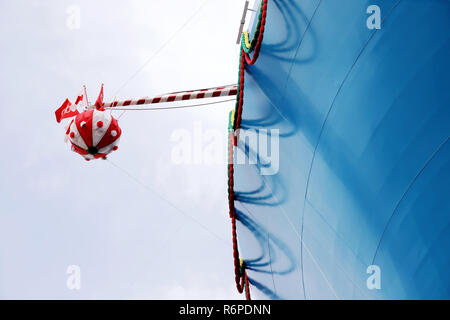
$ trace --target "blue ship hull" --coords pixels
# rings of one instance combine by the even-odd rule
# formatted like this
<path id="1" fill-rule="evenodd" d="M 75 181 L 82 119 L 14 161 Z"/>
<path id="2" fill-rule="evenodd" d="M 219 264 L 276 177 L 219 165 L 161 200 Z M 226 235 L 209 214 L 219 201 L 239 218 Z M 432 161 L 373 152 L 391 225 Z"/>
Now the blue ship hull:
<path id="1" fill-rule="evenodd" d="M 236 206 L 239 218 L 238 231 L 240 252 L 246 263 L 253 297 L 280 299 L 450 299 L 450 289 L 450 0 L 269 0 L 267 19 L 260 57 L 254 66 L 246 66 L 242 129 L 279 129 L 279 171 L 272 175 L 261 175 L 261 168 L 266 165 L 261 154 L 256 165 L 235 165 Z M 382 28 L 371 30 L 366 26 L 367 7 L 375 4 L 381 8 Z M 371 264 L 380 268 L 381 288 L 369 289 L 367 282 Z M 259 153 L 239 141 L 238 147 L 248 155 Z"/>

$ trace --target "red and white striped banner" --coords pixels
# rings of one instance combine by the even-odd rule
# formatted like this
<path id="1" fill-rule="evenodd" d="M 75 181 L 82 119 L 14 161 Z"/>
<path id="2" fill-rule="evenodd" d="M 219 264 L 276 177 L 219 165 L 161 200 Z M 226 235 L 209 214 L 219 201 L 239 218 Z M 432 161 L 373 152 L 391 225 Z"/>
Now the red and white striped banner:
<path id="1" fill-rule="evenodd" d="M 233 96 L 237 94 L 237 85 L 230 85 L 228 86 L 218 87 L 206 89 L 177 92 L 161 95 L 154 97 L 147 97 L 135 100 L 131 99 L 121 101 L 105 102 L 103 107 L 107 108 L 140 105 L 151 104 L 190 100 L 199 99 L 219 97 Z"/>

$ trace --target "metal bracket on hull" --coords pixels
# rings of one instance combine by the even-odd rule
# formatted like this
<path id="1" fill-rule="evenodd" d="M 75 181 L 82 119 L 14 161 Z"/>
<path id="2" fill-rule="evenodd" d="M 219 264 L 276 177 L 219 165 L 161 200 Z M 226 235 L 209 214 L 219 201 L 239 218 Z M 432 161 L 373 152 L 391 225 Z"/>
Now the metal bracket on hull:
<path id="1" fill-rule="evenodd" d="M 246 19 L 246 15 L 248 10 L 249 2 L 249 0 L 247 0 L 245 3 L 243 12 L 240 25 L 239 31 L 237 39 L 236 44 L 240 44 L 241 40 L 241 38 L 242 34 Z"/>

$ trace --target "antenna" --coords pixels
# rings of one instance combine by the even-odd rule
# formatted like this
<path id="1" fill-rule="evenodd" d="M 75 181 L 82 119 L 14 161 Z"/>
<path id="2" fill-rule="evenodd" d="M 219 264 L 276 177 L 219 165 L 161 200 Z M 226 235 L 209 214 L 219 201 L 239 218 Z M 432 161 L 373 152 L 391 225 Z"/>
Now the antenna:
<path id="1" fill-rule="evenodd" d="M 84 92 L 86 99 L 87 106 L 86 109 L 89 109 L 90 105 L 88 98 L 86 87 L 86 85 L 83 85 Z"/>

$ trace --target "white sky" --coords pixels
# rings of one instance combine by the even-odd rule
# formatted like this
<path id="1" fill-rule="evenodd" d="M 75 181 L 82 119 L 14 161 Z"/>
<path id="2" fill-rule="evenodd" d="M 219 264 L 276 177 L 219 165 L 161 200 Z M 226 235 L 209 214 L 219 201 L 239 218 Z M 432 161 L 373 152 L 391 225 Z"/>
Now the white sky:
<path id="1" fill-rule="evenodd" d="M 193 130 L 195 124 L 222 132 L 225 138 L 229 111 L 233 103 L 176 111 L 151 111 L 127 112 L 120 120 L 123 133 L 119 150 L 109 157 L 122 171 L 107 161 L 86 162 L 63 143 L 64 129 L 55 122 L 54 111 L 67 98 L 73 99 L 83 84 L 87 85 L 91 101 L 96 98 L 101 83 L 105 83 L 105 100 L 110 100 L 118 88 L 127 83 L 117 94 L 118 99 L 133 98 L 180 90 L 236 83 L 238 68 L 238 47 L 235 43 L 244 1 L 238 0 L 62 1 L 0 0 L 1 69 L 0 78 L 1 107 L 0 132 L 2 156 L 0 162 L 0 298 L 63 299 L 95 298 L 244 299 L 235 290 L 234 282 L 230 224 L 227 210 L 226 165 L 176 165 L 171 162 L 171 134 L 178 129 Z M 66 268 L 70 265 L 79 265 L 81 269 L 81 290 L 68 290 Z M 201 10 L 135 78 L 126 82 L 203 4 Z M 72 30 L 66 27 L 67 10 L 70 5 L 78 6 L 82 12 L 80 29 Z M 133 177 L 149 187 L 142 187 Z M 207 230 L 194 221 L 200 221 Z"/>

